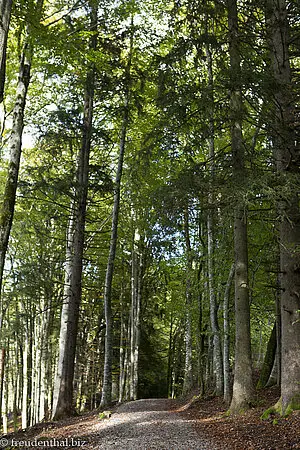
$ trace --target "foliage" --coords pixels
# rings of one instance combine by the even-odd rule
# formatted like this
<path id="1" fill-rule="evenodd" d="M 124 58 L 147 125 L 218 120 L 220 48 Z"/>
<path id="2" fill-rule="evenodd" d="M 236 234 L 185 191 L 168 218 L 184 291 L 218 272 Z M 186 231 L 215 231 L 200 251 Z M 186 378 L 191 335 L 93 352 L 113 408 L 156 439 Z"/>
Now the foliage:
<path id="1" fill-rule="evenodd" d="M 81 144 L 84 86 L 88 66 L 93 63 L 96 73 L 96 85 L 86 221 L 81 308 L 76 355 L 75 388 L 77 405 L 84 410 L 86 403 L 97 407 L 96 394 L 102 390 L 105 327 L 103 309 L 103 298 L 115 177 L 126 90 L 126 69 L 130 33 L 134 31 L 129 108 L 129 120 L 121 195 L 118 244 L 114 272 L 112 307 L 114 326 L 113 383 L 117 386 L 120 373 L 120 350 L 130 358 L 130 337 L 123 335 L 123 348 L 120 342 L 122 323 L 129 332 L 132 294 L 133 235 L 137 229 L 141 237 L 141 307 L 138 392 L 140 397 L 177 396 L 181 394 L 184 372 L 187 259 L 191 256 L 191 315 L 193 381 L 207 391 L 214 391 L 212 336 L 209 311 L 207 218 L 212 208 L 214 216 L 214 273 L 218 323 L 223 341 L 223 298 L 228 275 L 233 259 L 233 210 L 239 193 L 249 217 L 249 288 L 251 305 L 252 351 L 254 367 L 261 368 L 270 330 L 276 317 L 276 300 L 278 296 L 278 226 L 281 220 L 278 210 L 278 201 L 288 202 L 295 186 L 299 188 L 298 174 L 275 173 L 272 136 L 274 122 L 264 10 L 257 2 L 238 2 L 241 46 L 241 72 L 244 106 L 242 119 L 246 177 L 235 184 L 232 175 L 232 156 L 230 146 L 230 80 L 226 9 L 223 2 L 198 2 L 187 0 L 181 2 L 137 1 L 99 3 L 97 51 L 88 49 L 91 32 L 87 31 L 89 2 L 45 1 L 41 23 L 35 23 L 34 2 L 15 1 L 8 45 L 9 58 L 6 77 L 5 106 L 6 119 L 2 139 L 0 179 L 4 181 L 7 162 L 6 146 L 11 126 L 11 111 L 15 100 L 18 63 L 28 20 L 33 26 L 30 38 L 35 47 L 30 87 L 25 114 L 26 130 L 35 142 L 23 152 L 15 215 L 6 264 L 0 311 L 1 345 L 9 350 L 5 382 L 8 410 L 21 409 L 24 375 L 21 370 L 27 335 L 32 350 L 38 349 L 49 362 L 47 368 L 36 367 L 31 353 L 27 378 L 34 392 L 36 372 L 47 371 L 49 395 L 45 416 L 49 415 L 58 344 L 60 310 L 63 300 L 64 248 L 70 202 L 76 191 L 76 158 Z M 298 87 L 299 38 L 291 41 L 293 76 Z M 234 360 L 234 331 L 233 288 L 230 292 L 230 363 Z M 289 10 L 292 32 L 296 37 L 299 26 L 298 7 L 292 1 Z M 188 256 L 184 232 L 184 210 L 188 208 L 191 252 Z M 214 127 L 214 173 L 212 177 L 209 147 L 211 119 Z M 212 53 L 213 90 L 208 80 L 207 49 Z M 298 121 L 299 96 L 295 93 L 295 116 Z M 42 341 L 43 325 L 47 331 L 47 345 Z M 18 367 L 13 366 L 12 357 L 17 359 Z"/>

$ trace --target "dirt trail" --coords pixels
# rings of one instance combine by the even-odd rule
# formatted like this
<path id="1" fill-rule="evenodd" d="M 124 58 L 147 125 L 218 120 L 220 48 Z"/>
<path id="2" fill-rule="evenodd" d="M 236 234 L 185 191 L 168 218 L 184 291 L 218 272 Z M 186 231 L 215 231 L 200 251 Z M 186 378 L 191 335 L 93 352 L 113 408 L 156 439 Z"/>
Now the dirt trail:
<path id="1" fill-rule="evenodd" d="M 161 450 L 193 449 L 202 450 L 215 450 L 220 448 L 210 442 L 207 436 L 200 437 L 195 429 L 194 420 L 188 419 L 182 414 L 171 409 L 175 401 L 164 399 L 147 399 L 127 403 L 118 407 L 109 419 L 100 419 L 98 412 L 68 419 L 58 423 L 39 424 L 23 433 L 19 433 L 6 437 L 0 441 L 0 447 L 9 449 L 22 447 L 39 449 L 52 448 L 58 449 L 62 448 L 88 450 L 98 449 L 103 450 L 150 450 L 154 449 Z"/>
<path id="2" fill-rule="evenodd" d="M 183 449 L 212 450 L 216 448 L 210 442 L 201 439 L 193 427 L 193 421 L 185 419 L 182 414 L 170 411 L 171 401 L 164 399 L 150 399 L 146 400 L 140 400 L 122 405 L 111 418 L 96 425 L 93 431 L 98 436 L 98 445 L 94 441 L 92 445 L 85 448 L 92 449 L 101 449 L 105 450 L 116 449 L 128 450 L 141 449 L 139 450 L 162 449 L 170 450 Z"/>

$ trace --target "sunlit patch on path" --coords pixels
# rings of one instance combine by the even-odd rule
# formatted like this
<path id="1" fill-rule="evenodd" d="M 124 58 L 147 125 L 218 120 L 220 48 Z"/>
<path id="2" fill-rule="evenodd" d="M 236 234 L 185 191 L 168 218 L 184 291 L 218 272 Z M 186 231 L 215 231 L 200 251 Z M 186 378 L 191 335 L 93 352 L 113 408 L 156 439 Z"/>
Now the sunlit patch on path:
<path id="1" fill-rule="evenodd" d="M 85 449 L 101 449 L 105 450 L 116 449 L 124 449 L 129 450 L 138 449 L 142 450 L 159 449 L 171 450 L 184 449 L 212 450 L 212 448 L 216 448 L 205 437 L 201 438 L 193 428 L 193 421 L 187 420 L 180 414 L 174 411 L 169 410 L 171 403 L 165 399 L 149 399 L 130 402 L 119 407 L 110 419 L 100 421 L 93 426 L 93 443 L 86 444 Z M 99 442 L 95 446 L 96 436 Z"/>

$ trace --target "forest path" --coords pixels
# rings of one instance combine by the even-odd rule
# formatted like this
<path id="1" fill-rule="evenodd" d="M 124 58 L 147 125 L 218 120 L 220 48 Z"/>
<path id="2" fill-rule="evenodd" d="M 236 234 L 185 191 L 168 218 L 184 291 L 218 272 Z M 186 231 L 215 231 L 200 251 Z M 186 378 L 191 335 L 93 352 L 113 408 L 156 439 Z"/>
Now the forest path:
<path id="1" fill-rule="evenodd" d="M 90 434 L 86 435 L 87 441 L 83 448 L 87 450 L 96 449 L 135 450 L 133 449 L 146 450 L 150 449 L 169 450 L 185 449 L 212 450 L 218 448 L 205 438 L 202 439 L 193 427 L 193 420 L 187 420 L 184 415 L 170 409 L 174 404 L 173 400 L 161 399 L 146 399 L 130 402 L 119 406 L 110 419 L 105 419 L 94 424 Z"/>

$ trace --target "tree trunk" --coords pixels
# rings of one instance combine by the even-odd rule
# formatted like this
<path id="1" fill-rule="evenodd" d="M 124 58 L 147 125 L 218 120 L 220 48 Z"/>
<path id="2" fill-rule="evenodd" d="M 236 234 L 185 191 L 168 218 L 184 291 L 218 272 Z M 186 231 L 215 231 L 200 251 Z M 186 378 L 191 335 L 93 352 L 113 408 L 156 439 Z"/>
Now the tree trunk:
<path id="1" fill-rule="evenodd" d="M 6 69 L 6 60 L 7 40 L 9 28 L 11 13 L 12 4 L 12 0 L 0 0 L 0 18 L 1 16 L 0 25 L 0 103 L 2 103 L 4 94 L 5 75 Z"/>
<path id="2" fill-rule="evenodd" d="M 123 399 L 125 383 L 125 378 L 126 368 L 125 364 L 126 342 L 126 334 L 125 311 L 125 305 L 124 296 L 125 286 L 124 288 L 125 270 L 122 274 L 122 279 L 120 297 L 120 339 L 119 362 L 119 397 L 117 402 L 122 403 Z M 122 268 L 125 264 L 124 260 L 122 262 Z"/>
<path id="3" fill-rule="evenodd" d="M 30 73 L 32 52 L 30 48 L 26 42 L 24 48 L 21 59 L 17 91 L 17 96 L 13 111 L 13 120 L 11 134 L 8 143 L 8 147 L 10 155 L 9 160 L 8 170 L 2 204 L 0 212 L 0 292 L 1 290 L 5 258 L 14 214 L 16 195 L 20 162 L 22 145 L 22 136 L 24 124 L 24 114 L 26 99 L 30 78 Z"/>
<path id="4" fill-rule="evenodd" d="M 129 120 L 130 81 L 131 60 L 133 44 L 133 34 L 131 34 L 130 42 L 129 57 L 126 69 L 126 79 L 124 112 L 121 131 L 118 164 L 115 181 L 114 190 L 114 197 L 112 218 L 110 244 L 108 260 L 106 271 L 104 294 L 104 305 L 106 326 L 105 343 L 104 371 L 102 391 L 101 406 L 105 406 L 111 403 L 112 375 L 113 343 L 112 308 L 111 304 L 112 286 L 118 234 L 119 211 L 120 207 L 121 184 L 127 132 Z"/>
<path id="5" fill-rule="evenodd" d="M 174 357 L 173 350 L 173 311 L 171 311 L 170 326 L 169 335 L 168 356 L 167 378 L 167 388 L 168 398 L 170 398 L 172 394 L 172 382 L 173 362 Z"/>
<path id="6" fill-rule="evenodd" d="M 121 313 L 120 335 L 120 345 L 119 362 L 120 366 L 119 381 L 119 397 L 118 402 L 122 404 L 124 391 L 125 383 L 126 368 L 125 359 L 126 353 L 125 340 L 125 336 L 126 330 L 124 318 L 123 314 L 123 310 Z"/>
<path id="7" fill-rule="evenodd" d="M 275 322 L 269 339 L 265 356 L 262 369 L 261 371 L 259 380 L 257 384 L 257 388 L 259 389 L 263 388 L 267 385 L 269 378 L 271 374 L 275 359 L 277 343 L 276 334 L 276 322 Z"/>
<path id="8" fill-rule="evenodd" d="M 253 393 L 251 350 L 250 319 L 250 311 L 248 277 L 247 213 L 240 190 L 242 181 L 246 178 L 242 132 L 242 126 L 243 108 L 241 90 L 241 79 L 239 37 L 238 23 L 237 0 L 228 0 L 229 51 L 230 55 L 231 87 L 231 143 L 233 163 L 233 179 L 237 192 L 236 205 L 234 213 L 234 239 L 235 261 L 235 318 L 236 326 L 235 349 L 235 365 L 233 393 L 230 409 L 231 413 L 238 413 L 249 408 Z"/>
<path id="9" fill-rule="evenodd" d="M 280 280 L 279 276 L 280 270 L 280 260 L 278 257 L 278 268 L 277 285 L 275 305 L 276 311 L 276 337 L 277 341 L 276 348 L 276 359 L 277 363 L 276 382 L 277 386 L 281 386 L 281 299 Z"/>
<path id="10" fill-rule="evenodd" d="M 22 145 L 22 137 L 24 125 L 24 115 L 27 93 L 30 80 L 30 74 L 33 51 L 31 43 L 30 28 L 28 24 L 27 29 L 27 34 L 20 61 L 19 75 L 16 93 L 16 99 L 12 115 L 12 127 L 10 136 L 8 141 L 9 159 L 8 169 L 2 203 L 0 211 L 0 292 L 1 292 L 3 273 L 7 248 L 14 214 L 17 187 Z M 37 0 L 36 7 L 37 13 L 36 13 L 38 21 L 40 18 L 43 4 L 43 0 Z"/>
<path id="11" fill-rule="evenodd" d="M 184 372 L 183 393 L 185 394 L 189 392 L 192 388 L 193 384 L 192 361 L 192 322 L 191 315 L 192 293 L 191 279 L 192 275 L 192 259 L 190 238 L 189 229 L 189 218 L 188 205 L 184 212 L 184 233 L 186 249 L 186 307 L 185 315 L 186 313 L 185 322 L 185 363 Z"/>
<path id="12" fill-rule="evenodd" d="M 300 222 L 299 199 L 299 187 L 294 178 L 299 177 L 300 155 L 300 144 L 297 140 L 295 132 L 295 113 L 289 55 L 289 27 L 286 4 L 285 0 L 267 0 L 266 16 L 270 41 L 270 49 L 274 80 L 272 84 L 275 88 L 273 93 L 275 101 L 275 114 L 273 127 L 274 131 L 274 142 L 277 171 L 284 184 L 289 186 L 290 191 L 289 198 L 281 198 L 278 207 L 281 220 L 279 228 L 280 250 L 281 315 L 282 329 L 281 391 L 280 411 L 284 414 L 293 409 L 300 409 L 300 366 L 299 362 L 300 342 L 300 255 L 299 251 L 300 245 Z"/>
<path id="13" fill-rule="evenodd" d="M 23 385 L 22 404 L 21 425 L 23 430 L 27 429 L 28 423 L 28 391 L 29 387 L 28 376 L 28 371 L 29 345 L 28 332 L 27 330 L 23 349 Z"/>
<path id="14" fill-rule="evenodd" d="M 0 424 L 1 425 L 2 415 L 2 399 L 3 395 L 4 379 L 5 361 L 5 348 L 1 348 L 3 349 L 0 349 Z M 1 427 L 0 425 L 0 429 L 1 429 Z"/>
<path id="15" fill-rule="evenodd" d="M 82 142 L 78 157 L 78 163 L 76 179 L 76 191 L 67 233 L 65 281 L 59 343 L 59 358 L 57 371 L 54 388 L 54 392 L 52 417 L 55 421 L 74 413 L 73 394 L 73 389 L 74 369 L 79 311 L 81 296 L 82 268 L 87 195 L 88 189 L 89 157 L 91 142 L 93 111 L 94 85 L 95 70 L 92 64 L 87 75 L 85 90 L 85 96 L 84 109 Z M 91 5 L 91 23 L 90 27 L 91 31 L 97 31 L 97 8 Z M 94 33 L 91 38 L 90 48 L 96 50 L 97 37 Z"/>
<path id="16" fill-rule="evenodd" d="M 235 266 L 236 265 L 232 264 L 231 268 L 226 285 L 224 294 L 223 311 L 223 317 L 224 345 L 223 356 L 224 378 L 224 402 L 229 405 L 230 403 L 232 393 L 231 391 L 230 368 L 230 332 L 229 309 L 230 290 L 235 272 Z"/>
<path id="17" fill-rule="evenodd" d="M 6 376 L 4 380 L 3 390 L 2 413 L 2 426 L 3 434 L 6 435 L 8 434 L 8 387 L 8 380 Z"/>
<path id="18" fill-rule="evenodd" d="M 131 400 L 136 400 L 138 392 L 138 362 L 140 338 L 140 314 L 141 292 L 141 279 L 142 275 L 141 268 L 141 255 L 139 250 L 140 236 L 137 228 L 134 232 L 132 247 L 132 269 L 131 292 L 132 303 L 131 308 L 131 369 L 130 392 L 130 396 Z"/>
<path id="19" fill-rule="evenodd" d="M 206 45 L 206 52 L 208 73 L 209 97 L 210 106 L 209 129 L 209 152 L 210 182 L 210 190 L 208 196 L 209 207 L 208 205 L 207 225 L 208 269 L 209 300 L 210 306 L 210 321 L 213 338 L 213 367 L 216 395 L 222 395 L 224 383 L 223 380 L 223 366 L 221 344 L 220 330 L 218 320 L 218 307 L 215 290 L 214 261 L 214 215 L 213 211 L 214 205 L 214 196 L 212 191 L 215 173 L 215 154 L 214 131 L 214 84 L 213 75 L 212 54 L 208 43 Z"/>
<path id="20" fill-rule="evenodd" d="M 111 403 L 112 375 L 113 338 L 111 297 L 114 266 L 117 243 L 119 210 L 120 206 L 120 192 L 124 158 L 126 137 L 128 124 L 128 103 L 126 103 L 122 127 L 120 146 L 119 158 L 114 191 L 114 201 L 112 219 L 111 236 L 109 254 L 106 272 L 104 294 L 104 303 L 106 327 L 105 342 L 105 349 L 104 372 L 102 392 L 101 406 L 105 406 Z"/>

